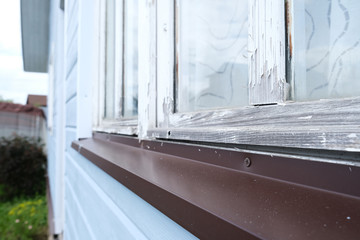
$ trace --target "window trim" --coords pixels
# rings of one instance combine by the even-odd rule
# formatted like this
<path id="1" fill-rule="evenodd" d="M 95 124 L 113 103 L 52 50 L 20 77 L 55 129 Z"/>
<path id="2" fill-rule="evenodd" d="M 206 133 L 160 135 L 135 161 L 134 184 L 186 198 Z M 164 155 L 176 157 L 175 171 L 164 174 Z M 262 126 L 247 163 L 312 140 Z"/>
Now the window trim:
<path id="1" fill-rule="evenodd" d="M 95 96 L 94 101 L 95 110 L 94 112 L 93 131 L 97 131 L 110 133 L 130 135 L 138 135 L 138 121 L 137 117 L 129 118 L 104 119 L 105 109 L 105 88 L 106 66 L 106 5 L 107 1 L 101 1 L 99 11 L 99 21 L 100 25 L 99 40 L 99 51 L 100 61 L 98 81 L 94 85 L 93 91 Z M 116 66 L 114 69 L 115 89 L 119 89 L 114 96 L 116 103 L 119 103 L 116 112 L 121 112 L 123 80 L 124 76 L 123 72 L 124 72 L 124 29 L 124 0 L 122 1 L 114 1 L 115 7 L 115 54 L 114 65 Z"/>
<path id="2" fill-rule="evenodd" d="M 249 49 L 249 85 L 252 85 L 249 89 L 249 104 L 254 105 L 281 103 L 285 102 L 286 98 L 285 90 L 286 86 L 285 79 L 285 62 L 286 58 L 285 53 L 285 22 L 284 17 L 285 11 L 285 7 L 282 0 L 258 0 L 254 1 L 249 1 L 249 23 L 252 23 L 249 29 L 248 47 Z M 157 36 L 158 46 L 158 87 L 157 91 L 158 95 L 157 107 L 158 123 L 158 128 L 166 127 L 172 124 L 173 116 L 187 114 L 192 115 L 192 113 L 174 113 L 174 105 L 175 91 L 174 83 L 178 80 L 177 71 L 177 60 L 178 56 L 176 44 L 177 38 L 176 29 L 177 11 L 179 0 L 164 1 L 158 0 L 158 8 L 165 9 L 171 9 L 168 11 L 158 10 L 158 32 Z M 266 6 L 272 12 L 279 13 L 271 16 L 265 16 L 263 6 Z M 268 28 L 267 33 L 263 39 L 260 31 Z M 271 87 L 277 85 L 279 91 L 273 91 Z M 273 24 L 271 28 L 268 23 L 271 20 Z M 268 65 L 263 64 L 265 60 L 268 61 Z M 262 96 L 260 99 L 254 96 Z M 272 48 L 273 51 L 267 50 Z M 266 46 L 265 50 L 262 46 Z M 214 110 L 206 110 L 210 112 Z M 224 112 L 228 112 L 227 108 Z M 272 43 L 270 47 L 269 43 Z"/>

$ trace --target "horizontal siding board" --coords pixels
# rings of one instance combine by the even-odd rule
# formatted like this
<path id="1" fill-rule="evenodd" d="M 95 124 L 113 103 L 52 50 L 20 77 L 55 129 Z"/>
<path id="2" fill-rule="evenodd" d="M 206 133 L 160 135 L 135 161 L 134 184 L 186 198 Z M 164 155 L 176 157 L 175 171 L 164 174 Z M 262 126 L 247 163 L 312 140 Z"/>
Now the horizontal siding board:
<path id="1" fill-rule="evenodd" d="M 169 218 L 145 201 L 111 177 L 85 158 L 79 155 L 80 156 L 75 158 L 78 164 L 96 183 L 112 200 L 146 235 L 150 239 L 161 239 L 184 240 L 198 239 L 196 237 Z"/>
<path id="2" fill-rule="evenodd" d="M 66 68 L 67 66 L 66 73 L 66 79 L 68 79 L 70 73 L 75 66 L 77 62 L 78 46 L 78 36 L 77 32 L 74 34 L 73 38 L 69 39 L 69 41 L 67 47 L 67 61 Z M 78 30 L 77 29 L 76 27 L 76 31 Z"/>
<path id="3" fill-rule="evenodd" d="M 69 17 L 70 16 L 73 14 L 74 10 L 74 4 L 75 4 L 77 0 L 67 0 L 66 3 L 66 11 L 70 12 L 69 13 Z"/>
<path id="4" fill-rule="evenodd" d="M 68 181 L 72 183 L 73 192 L 76 193 L 78 199 L 84 211 L 84 215 L 92 229 L 96 239 L 117 239 L 119 235 L 124 239 L 147 239 L 124 214 L 119 209 L 109 198 L 85 172 L 81 170 L 79 166 L 70 158 L 72 157 L 68 155 L 67 170 Z M 89 196 L 93 196 L 90 199 Z"/>
<path id="5" fill-rule="evenodd" d="M 78 13 L 78 0 L 74 0 L 76 1 L 71 1 L 70 5 L 71 4 L 72 5 L 71 8 L 66 8 L 70 11 L 68 15 L 67 25 L 66 32 L 68 36 L 72 36 L 75 28 L 77 27 L 78 21 L 78 17 L 77 19 Z"/>
<path id="6" fill-rule="evenodd" d="M 69 16 L 67 24 L 67 28 L 66 32 L 67 36 L 67 41 L 66 52 L 67 54 L 66 59 L 67 57 L 66 66 L 66 77 L 67 79 L 69 75 L 73 68 L 76 67 L 78 46 L 78 16 L 79 12 L 78 7 L 79 5 L 77 0 L 72 2 L 73 6 L 71 9 L 71 11 L 68 16 Z"/>
<path id="7" fill-rule="evenodd" d="M 70 213 L 70 209 L 68 208 L 66 208 L 65 211 L 65 224 L 64 239 L 67 240 L 77 240 L 79 239 L 75 232 L 74 226 L 75 228 L 74 220 L 72 218 L 73 215 Z"/>
<path id="8" fill-rule="evenodd" d="M 73 97 L 77 94 L 77 68 L 75 67 L 70 70 L 66 83 L 66 102 L 67 102 Z"/>
<path id="9" fill-rule="evenodd" d="M 76 103 L 77 98 L 75 97 L 70 100 L 70 101 L 66 103 L 66 121 L 65 126 L 68 127 L 76 127 L 76 120 L 77 116 L 76 107 L 77 106 Z"/>
<path id="10" fill-rule="evenodd" d="M 80 239 L 89 239 L 95 240 L 94 236 L 92 233 L 92 228 L 93 227 L 88 224 L 88 219 L 87 219 L 83 208 L 83 204 L 79 202 L 77 194 L 74 191 L 72 187 L 74 184 L 73 180 L 69 180 L 67 177 L 65 181 L 65 185 L 66 193 L 65 191 L 66 199 L 66 205 L 67 211 L 72 214 L 71 215 L 73 220 L 72 226 L 74 226 L 73 230 L 74 230 L 75 235 L 77 235 L 79 240 Z"/>
<path id="11" fill-rule="evenodd" d="M 75 152 L 71 147 L 71 142 L 75 140 L 76 140 L 76 128 L 67 128 L 65 129 L 66 133 L 65 144 L 65 148 L 66 152 Z"/>

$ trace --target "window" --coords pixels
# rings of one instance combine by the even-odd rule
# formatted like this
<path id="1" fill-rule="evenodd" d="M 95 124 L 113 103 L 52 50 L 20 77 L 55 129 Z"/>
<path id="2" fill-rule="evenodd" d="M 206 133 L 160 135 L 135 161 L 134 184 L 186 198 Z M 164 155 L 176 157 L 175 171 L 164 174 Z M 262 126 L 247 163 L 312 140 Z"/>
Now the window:
<path id="1" fill-rule="evenodd" d="M 302 1 L 266 0 L 247 1 L 243 0 L 207 2 L 200 1 L 175 1 L 171 2 L 161 0 L 157 2 L 158 25 L 157 46 L 157 127 L 149 130 L 151 137 L 181 140 L 268 146 L 353 151 L 359 142 L 357 135 L 359 131 L 359 96 L 356 61 L 358 41 L 356 35 L 359 25 L 355 19 L 359 9 L 357 1 L 347 1 L 343 3 L 336 1 Z M 318 11 L 313 17 L 311 11 Z M 324 98 L 330 99 L 318 101 Z"/>
<path id="2" fill-rule="evenodd" d="M 95 130 L 124 134 L 138 134 L 139 138 L 153 138 L 262 146 L 354 151 L 359 147 L 359 95 L 357 57 L 359 53 L 359 40 L 356 35 L 359 25 L 356 20 L 360 7 L 356 0 L 340 1 L 231 0 L 217 1 L 164 0 L 140 2 L 127 0 L 121 1 L 108 0 L 104 5 L 105 13 L 103 50 L 104 71 L 100 109 L 102 118 Z"/>
<path id="3" fill-rule="evenodd" d="M 100 56 L 103 60 L 101 68 L 101 74 L 98 88 L 99 104 L 98 122 L 96 124 L 95 130 L 116 133 L 133 135 L 137 133 L 138 95 L 138 53 L 137 49 L 138 21 L 138 2 L 127 0 L 123 1 L 107 0 L 102 2 L 102 7 L 100 17 L 101 22 L 100 45 Z"/>

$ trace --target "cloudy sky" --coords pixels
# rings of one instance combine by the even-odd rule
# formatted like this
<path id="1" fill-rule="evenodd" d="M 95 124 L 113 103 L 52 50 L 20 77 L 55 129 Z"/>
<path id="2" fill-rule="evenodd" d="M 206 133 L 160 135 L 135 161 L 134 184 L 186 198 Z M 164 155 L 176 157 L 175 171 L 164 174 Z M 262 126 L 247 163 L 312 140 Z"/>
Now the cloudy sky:
<path id="1" fill-rule="evenodd" d="M 48 77 L 47 74 L 39 73 L 34 73 L 24 72 L 23 69 L 21 43 L 20 7 L 20 0 L 0 0 L 0 96 L 5 99 L 9 99 L 17 103 L 25 104 L 28 94 L 36 94 L 47 95 L 47 81 Z"/>

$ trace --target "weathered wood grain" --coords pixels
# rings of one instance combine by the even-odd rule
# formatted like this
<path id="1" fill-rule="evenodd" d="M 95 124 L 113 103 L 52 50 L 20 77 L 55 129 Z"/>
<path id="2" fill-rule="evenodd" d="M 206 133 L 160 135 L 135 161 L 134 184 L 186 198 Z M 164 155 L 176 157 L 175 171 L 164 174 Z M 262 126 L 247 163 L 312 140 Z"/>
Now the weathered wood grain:
<path id="1" fill-rule="evenodd" d="M 101 125 L 93 128 L 94 131 L 104 132 L 117 134 L 132 135 L 137 135 L 138 133 L 138 120 L 136 119 L 123 119 L 119 120 L 103 120 Z"/>
<path id="2" fill-rule="evenodd" d="M 139 98 L 138 105 L 138 122 L 139 138 L 143 139 L 147 138 L 147 129 L 156 127 L 156 54 L 156 3 L 149 1 L 139 1 L 139 38 L 143 44 L 139 44 L 139 75 L 138 94 Z"/>
<path id="3" fill-rule="evenodd" d="M 290 103 L 278 105 L 260 106 L 248 107 L 239 109 L 217 110 L 210 112 L 201 112 L 182 114 L 175 114 L 170 117 L 170 123 L 168 128 L 160 129 L 152 129 L 149 134 L 157 138 L 162 138 L 197 141 L 241 144 L 320 149 L 354 151 L 360 151 L 360 98 L 349 98 L 351 99 L 333 100 L 324 100 L 312 102 L 298 103 Z"/>

